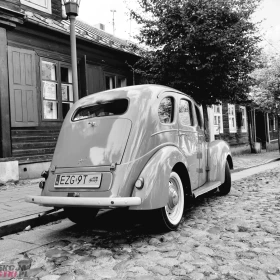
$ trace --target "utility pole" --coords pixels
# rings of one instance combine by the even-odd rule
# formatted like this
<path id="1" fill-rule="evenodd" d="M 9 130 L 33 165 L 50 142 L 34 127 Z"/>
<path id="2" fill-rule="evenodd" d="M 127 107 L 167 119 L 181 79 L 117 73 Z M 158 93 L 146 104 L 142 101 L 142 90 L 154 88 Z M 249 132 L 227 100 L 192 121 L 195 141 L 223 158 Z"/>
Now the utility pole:
<path id="1" fill-rule="evenodd" d="M 115 35 L 115 27 L 114 14 L 116 11 L 115 9 L 111 9 L 113 10 L 109 10 L 113 13 L 113 35 Z"/>
<path id="2" fill-rule="evenodd" d="M 131 40 L 131 25 L 132 15 L 130 11 L 130 18 L 129 19 L 130 23 L 129 36 L 129 40 Z"/>

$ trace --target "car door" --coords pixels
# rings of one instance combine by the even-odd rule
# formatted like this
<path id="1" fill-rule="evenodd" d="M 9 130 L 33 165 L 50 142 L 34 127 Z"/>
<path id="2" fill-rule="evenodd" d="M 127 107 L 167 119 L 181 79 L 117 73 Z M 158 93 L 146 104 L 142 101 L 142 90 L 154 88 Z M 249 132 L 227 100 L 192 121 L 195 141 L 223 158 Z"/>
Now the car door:
<path id="1" fill-rule="evenodd" d="M 195 109 L 196 124 L 196 128 L 198 135 L 198 153 L 197 155 L 199 160 L 198 179 L 198 186 L 201 186 L 206 183 L 207 179 L 207 152 L 208 144 L 206 141 L 202 113 L 199 107 L 196 104 L 194 105 Z"/>
<path id="2" fill-rule="evenodd" d="M 199 167 L 198 148 L 199 144 L 198 139 L 198 131 L 194 121 L 194 117 L 193 104 L 191 100 L 184 97 L 179 99 L 179 115 L 178 119 L 179 147 L 183 152 L 186 157 L 188 163 L 188 167 L 189 175 L 191 183 L 191 188 L 194 189 L 198 188 L 199 184 L 199 178 L 198 173 Z"/>

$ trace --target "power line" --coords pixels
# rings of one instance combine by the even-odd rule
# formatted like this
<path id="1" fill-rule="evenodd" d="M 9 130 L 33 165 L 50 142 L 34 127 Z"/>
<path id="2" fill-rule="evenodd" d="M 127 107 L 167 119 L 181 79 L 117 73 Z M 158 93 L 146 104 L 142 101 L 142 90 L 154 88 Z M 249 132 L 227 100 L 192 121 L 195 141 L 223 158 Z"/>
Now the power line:
<path id="1" fill-rule="evenodd" d="M 272 47 L 279 53 L 276 54 L 279 54 L 280 50 L 278 49 L 272 44 L 263 36 L 261 35 L 262 38 Z"/>

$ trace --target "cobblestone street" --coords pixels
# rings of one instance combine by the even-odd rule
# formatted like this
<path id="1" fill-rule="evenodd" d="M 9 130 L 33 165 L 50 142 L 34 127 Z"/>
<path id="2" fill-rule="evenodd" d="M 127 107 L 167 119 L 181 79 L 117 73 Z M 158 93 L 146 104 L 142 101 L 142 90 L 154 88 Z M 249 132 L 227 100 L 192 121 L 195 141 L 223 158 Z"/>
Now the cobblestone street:
<path id="1" fill-rule="evenodd" d="M 24 240 L 36 245 L 24 254 L 5 256 L 0 256 L 1 263 L 16 264 L 24 259 L 31 267 L 27 274 L 43 280 L 66 279 L 140 279 L 144 280 L 153 279 L 182 279 L 186 280 L 219 279 L 241 279 L 280 280 L 280 168 L 277 168 L 234 182 L 231 193 L 227 196 L 209 195 L 198 199 L 187 208 L 184 221 L 177 231 L 168 233 L 158 233 L 142 222 L 143 217 L 124 211 L 113 211 L 102 214 L 97 218 L 95 227 L 87 230 L 79 228 L 68 221 L 62 221 L 36 228 L 30 231 L 4 237 L 5 242 L 14 242 L 16 247 L 19 240 Z"/>

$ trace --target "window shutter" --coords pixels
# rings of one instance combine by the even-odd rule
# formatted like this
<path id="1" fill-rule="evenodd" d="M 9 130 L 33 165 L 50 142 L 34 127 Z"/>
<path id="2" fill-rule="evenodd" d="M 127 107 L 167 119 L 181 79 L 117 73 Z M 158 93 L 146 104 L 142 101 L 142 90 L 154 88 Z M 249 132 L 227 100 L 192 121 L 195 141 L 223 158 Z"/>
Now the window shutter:
<path id="1" fill-rule="evenodd" d="M 26 50 L 12 47 L 8 47 L 8 55 L 9 75 L 10 97 L 11 123 L 11 127 L 24 127 L 37 126 L 38 124 L 37 94 L 36 89 L 35 57 L 35 52 L 33 51 Z"/>

